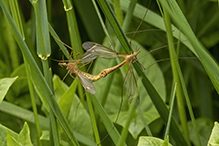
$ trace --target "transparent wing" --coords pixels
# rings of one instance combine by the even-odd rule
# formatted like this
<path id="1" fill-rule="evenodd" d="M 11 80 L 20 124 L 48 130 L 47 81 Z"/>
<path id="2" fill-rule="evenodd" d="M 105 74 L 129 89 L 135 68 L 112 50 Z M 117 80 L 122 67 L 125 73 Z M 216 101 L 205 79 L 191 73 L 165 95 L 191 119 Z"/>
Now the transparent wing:
<path id="1" fill-rule="evenodd" d="M 97 93 L 96 92 L 95 88 L 91 80 L 90 80 L 86 77 L 81 74 L 82 73 L 77 73 L 77 75 L 82 85 L 85 89 L 86 90 L 90 93 L 93 94 Z"/>
<path id="2" fill-rule="evenodd" d="M 126 89 L 126 93 L 129 101 L 131 103 L 134 98 L 138 98 L 136 103 L 136 107 L 138 106 L 140 101 L 139 96 L 139 95 L 137 87 L 137 82 L 135 78 L 132 66 L 132 64 L 130 64 L 130 66 L 125 78 L 124 84 Z"/>
<path id="3" fill-rule="evenodd" d="M 108 48 L 97 43 L 91 42 L 86 42 L 82 44 L 82 46 L 87 52 L 84 53 L 81 58 L 82 60 L 81 64 L 82 63 L 84 63 L 94 60 L 98 56 L 104 58 L 116 58 L 118 55 L 118 53 Z"/>
<path id="4" fill-rule="evenodd" d="M 83 48 L 87 51 L 97 44 L 98 43 L 90 42 L 84 42 L 82 45 Z"/>

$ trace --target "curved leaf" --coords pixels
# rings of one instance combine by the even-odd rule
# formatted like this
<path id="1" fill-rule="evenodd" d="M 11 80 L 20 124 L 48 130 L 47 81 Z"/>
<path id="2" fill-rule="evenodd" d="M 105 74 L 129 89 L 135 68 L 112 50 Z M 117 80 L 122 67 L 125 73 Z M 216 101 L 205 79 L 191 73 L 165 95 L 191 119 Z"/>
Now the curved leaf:
<path id="1" fill-rule="evenodd" d="M 121 101 L 121 94 L 123 78 L 118 69 L 117 71 L 115 71 L 109 75 L 114 74 L 114 79 L 112 82 L 108 96 L 105 106 L 105 108 L 108 114 L 109 114 L 112 121 L 116 121 L 115 120 L 117 116 Z M 137 76 L 135 72 L 136 81 L 137 79 L 138 88 L 136 92 L 138 92 L 139 90 L 140 96 L 140 102 L 139 107 L 144 114 L 147 122 L 148 124 L 159 117 L 159 116 L 152 102 L 149 97 L 148 93 L 145 91 L 143 86 L 140 80 L 142 78 Z M 166 100 L 166 88 L 164 79 L 163 74 L 160 69 L 158 65 L 159 64 L 154 64 L 152 67 L 145 71 L 145 75 L 149 78 L 153 85 L 159 92 L 164 101 Z M 124 92 L 123 99 L 124 99 L 121 114 L 120 112 L 119 118 L 117 122 L 119 125 L 124 126 L 127 117 L 127 113 L 129 108 L 129 105 L 127 97 L 125 93 Z M 136 125 L 136 120 L 138 124 L 139 123 L 137 132 L 136 133 L 136 129 L 130 127 L 129 131 L 135 138 L 141 132 L 144 127 L 143 123 L 142 123 L 140 118 L 138 115 L 132 119 L 131 125 Z M 97 74 L 104 68 L 110 67 L 106 65 L 109 63 L 109 59 L 98 58 L 95 63 L 97 65 L 94 65 L 93 74 Z M 146 68 L 152 64 L 155 63 L 155 59 L 149 54 L 143 58 L 139 60 L 142 65 Z M 101 91 L 104 87 L 105 82 L 106 78 L 105 80 L 104 78 L 93 84 L 95 84 L 96 89 L 101 89 L 101 90 L 97 90 L 96 97 L 100 97 Z M 144 48 L 137 43 L 133 39 L 132 43 L 133 49 L 137 46 L 140 51 L 141 51 L 138 57 L 139 58 L 144 55 L 148 53 L 145 48 Z M 153 113 L 153 116 L 149 118 L 145 116 L 150 115 L 149 113 Z"/>
<path id="2" fill-rule="evenodd" d="M 12 84 L 18 77 L 19 76 L 12 78 L 6 78 L 0 79 L 0 103 L 1 103 L 5 96 L 7 92 Z"/>

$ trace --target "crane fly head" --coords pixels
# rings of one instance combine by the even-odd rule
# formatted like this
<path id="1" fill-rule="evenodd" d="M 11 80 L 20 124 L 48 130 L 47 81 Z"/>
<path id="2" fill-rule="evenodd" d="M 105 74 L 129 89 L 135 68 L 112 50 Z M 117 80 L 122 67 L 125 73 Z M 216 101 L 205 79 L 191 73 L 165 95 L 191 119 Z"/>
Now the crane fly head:
<path id="1" fill-rule="evenodd" d="M 66 66 L 66 63 L 59 63 L 57 64 L 61 66 L 61 67 Z"/>
<path id="2" fill-rule="evenodd" d="M 136 60 L 136 58 L 135 58 L 138 53 L 139 55 L 140 51 L 138 51 L 134 53 L 126 56 L 126 61 L 130 63 L 134 60 Z"/>
<path id="3" fill-rule="evenodd" d="M 67 70 L 72 69 L 78 68 L 76 67 L 76 63 L 72 63 L 70 62 L 68 63 L 58 63 L 58 65 L 63 66 L 65 66 Z"/>

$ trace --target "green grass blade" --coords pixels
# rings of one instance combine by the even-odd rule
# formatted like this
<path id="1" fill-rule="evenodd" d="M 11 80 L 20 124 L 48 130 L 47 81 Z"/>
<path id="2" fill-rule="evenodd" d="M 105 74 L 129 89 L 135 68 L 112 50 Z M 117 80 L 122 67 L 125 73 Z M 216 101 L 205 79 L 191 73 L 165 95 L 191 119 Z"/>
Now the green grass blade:
<path id="1" fill-rule="evenodd" d="M 128 113 L 128 118 L 126 122 L 125 128 L 123 128 L 120 140 L 117 145 L 118 146 L 123 146 L 123 142 L 124 143 L 126 139 L 128 134 L 128 130 L 129 126 L 134 114 L 135 111 L 136 113 L 136 110 L 135 109 L 138 98 L 136 96 L 131 104 L 131 108 L 130 106 Z"/>
<path id="2" fill-rule="evenodd" d="M 142 82 L 144 86 L 151 98 L 151 99 L 159 113 L 164 123 L 167 123 L 168 117 L 168 110 L 162 99 L 157 92 L 148 79 L 145 75 L 140 66 L 136 63 L 133 63 L 134 67 L 140 77 L 142 78 Z M 128 52 L 128 50 L 130 50 L 129 44 L 122 30 L 114 16 L 114 15 L 109 6 L 105 1 L 98 1 L 98 2 L 100 5 L 102 10 L 109 21 L 115 33 L 124 49 Z M 173 137 L 175 141 L 181 145 L 187 145 L 185 140 L 182 135 L 176 122 L 173 118 L 172 120 L 171 126 L 170 131 L 170 132 Z"/>
<path id="3" fill-rule="evenodd" d="M 94 0 L 89 0 L 77 1 L 78 0 L 74 1 L 74 4 L 80 16 L 80 18 L 86 31 L 86 34 L 89 36 L 90 40 L 94 41 L 95 42 L 99 42 L 99 43 L 103 40 L 104 34 L 105 33 L 101 31 L 102 29 L 98 19 L 98 16 L 96 14 L 95 9 L 92 5 L 92 2 L 93 4 Z M 85 4 L 86 2 L 86 6 Z M 80 27 L 79 28 L 80 30 Z"/>
<path id="4" fill-rule="evenodd" d="M 138 1 L 134 0 L 129 4 L 129 10 L 125 17 L 125 18 L 122 29 L 126 32 L 128 29 L 129 25 L 131 21 L 132 15 L 134 8 L 134 7 L 137 2 Z M 107 81 L 105 81 L 109 84 L 106 84 L 101 96 L 102 97 L 104 98 L 101 98 L 101 105 L 103 105 L 104 107 L 107 97 L 107 95 L 109 91 L 110 87 L 114 77 L 114 74 L 111 74 L 111 75 L 107 77 Z M 108 39 L 108 42 L 111 43 L 106 45 L 105 40 L 103 44 L 106 46 L 111 46 L 112 41 L 110 39 L 109 41 L 110 37 L 106 28 L 100 15 L 98 8 L 97 9 L 96 4 L 93 0 L 93 3 L 94 5 L 99 18 L 102 26 L 105 32 Z M 121 61 L 117 58 L 115 59 L 117 60 L 113 60 L 109 62 L 110 66 L 114 66 L 119 62 Z M 119 53 L 120 47 L 121 45 L 118 43 L 116 43 L 115 50 L 117 50 Z M 121 74 L 122 72 L 123 77 L 125 77 L 125 73 L 123 69 L 121 68 L 120 67 Z"/>
<path id="5" fill-rule="evenodd" d="M 50 39 L 49 34 L 48 20 L 47 15 L 46 2 L 42 0 L 43 1 L 32 1 L 36 18 L 36 25 L 37 51 L 38 55 L 41 59 L 41 60 L 43 67 L 43 72 L 46 80 L 49 86 L 52 90 L 54 92 L 52 85 L 52 75 L 49 68 L 49 63 L 47 58 L 51 55 Z M 60 143 L 58 138 L 59 136 L 55 117 L 52 112 L 52 109 L 50 108 L 49 107 L 50 126 L 50 133 L 51 144 L 53 145 L 57 145 Z"/>
<path id="6" fill-rule="evenodd" d="M 5 101 L 2 101 L 1 105 L 0 103 L 0 111 L 7 113 L 13 116 L 18 117 L 26 121 L 30 122 L 34 124 L 35 122 L 34 117 L 33 119 L 34 115 L 31 111 L 27 110 L 15 105 Z M 79 133 L 74 131 L 74 134 L 75 136 L 80 142 L 85 144 L 86 145 L 90 145 L 95 146 L 96 144 L 92 141 L 83 135 Z M 48 130 L 49 128 L 49 119 L 44 117 L 45 116 L 38 115 L 39 119 L 40 127 L 42 130 Z"/>
<path id="7" fill-rule="evenodd" d="M 118 21 L 121 26 L 123 25 L 123 18 L 121 9 L 120 5 L 120 1 L 114 0 L 112 1 L 114 8 L 114 10 L 116 17 Z"/>
<path id="8" fill-rule="evenodd" d="M 68 26 L 69 33 L 71 44 L 71 46 L 73 50 L 73 54 L 77 54 L 78 53 L 83 54 L 83 50 L 81 46 L 81 41 L 79 33 L 78 28 L 76 17 L 74 11 L 74 7 L 71 2 L 72 1 L 67 0 L 63 0 L 64 8 L 65 12 L 66 11 Z"/>
<path id="9" fill-rule="evenodd" d="M 132 1 L 132 3 L 130 3 L 130 10 L 128 14 L 126 15 L 125 20 L 123 24 L 124 24 L 123 30 L 126 31 L 127 31 L 129 24 L 130 24 L 132 15 L 131 15 L 134 9 L 134 7 L 137 1 Z M 108 75 L 107 83 L 104 91 L 102 95 L 100 96 L 105 98 L 101 98 L 102 100 L 103 105 L 105 104 L 106 98 L 108 96 L 106 96 L 110 88 L 111 84 L 113 80 L 114 74 L 113 74 L 109 76 Z M 123 133 L 123 135 L 119 140 L 117 143 L 114 139 L 114 143 L 117 145 L 120 144 L 118 145 L 123 145 L 125 143 L 125 139 L 127 134 L 130 121 L 127 124 Z M 121 44 L 117 43 L 116 44 L 115 50 L 120 50 L 120 45 Z M 110 66 L 117 65 L 115 64 L 119 61 L 113 60 L 115 61 L 111 61 Z M 132 116 L 131 112 L 135 109 L 134 108 L 129 110 L 131 110 L 132 111 L 128 114 L 130 119 Z M 125 76 L 124 70 L 122 70 L 123 76 Z M 107 32 L 105 33 L 108 34 L 106 29 L 103 29 Z M 102 24 L 103 26 L 103 28 L 105 28 L 104 24 Z M 122 20 L 119 21 L 122 22 Z M 108 38 L 110 37 L 109 35 Z M 100 19 L 101 21 L 101 18 Z M 110 135 L 111 137 L 111 134 Z"/>
<path id="10" fill-rule="evenodd" d="M 144 22 L 148 22 L 147 23 L 160 29 L 166 31 L 165 25 L 162 17 L 154 12 L 150 10 L 147 11 L 147 16 L 145 17 Z M 174 31 L 172 32 L 174 37 L 180 40 L 182 40 L 183 45 L 184 44 L 192 50 L 193 50 L 193 48 L 190 43 L 189 41 L 184 41 L 189 39 L 177 28 L 173 25 L 171 25 Z M 142 19 L 143 16 L 141 15 L 144 14 L 146 12 L 147 8 L 142 6 L 143 5 L 137 4 L 136 3 L 135 11 L 134 9 L 133 16 L 139 19 Z M 129 11 L 129 7 L 128 3 L 129 1 L 124 0 L 122 1 L 121 2 L 121 7 L 125 12 Z"/>
<path id="11" fill-rule="evenodd" d="M 106 1 L 102 1 L 98 0 L 98 2 L 101 8 L 108 20 L 116 35 L 122 46 L 126 51 L 126 52 L 130 52 L 128 40 L 124 33 L 123 33 L 122 29 L 119 24 L 117 20 L 116 18 L 115 20 L 115 16 L 112 10 L 109 5 Z"/>
<path id="12" fill-rule="evenodd" d="M 18 27 L 19 30 L 22 35 L 24 40 L 25 40 L 24 31 L 23 32 L 23 27 L 20 14 L 21 14 L 18 6 L 18 1 L 9 0 L 9 4 L 11 9 L 12 15 L 13 19 L 14 17 L 15 22 Z"/>
<path id="13" fill-rule="evenodd" d="M 39 95 L 47 101 L 49 105 L 52 109 L 58 120 L 63 129 L 71 141 L 74 145 L 79 145 L 74 136 L 68 123 L 55 100 L 53 93 L 49 87 L 41 72 L 31 54 L 27 46 L 19 32 L 12 19 L 3 1 L 0 1 L 0 4 L 3 11 L 12 30 L 12 32 L 20 48 L 23 55 L 26 59 L 30 68 L 32 76 L 32 80 L 35 87 Z"/>
<path id="14" fill-rule="evenodd" d="M 68 51 L 64 45 L 64 44 L 59 41 L 60 40 L 61 40 L 55 31 L 49 23 L 49 30 L 54 39 L 62 51 L 63 53 L 66 57 L 67 58 L 69 59 L 70 57 L 70 55 Z"/>
<path id="15" fill-rule="evenodd" d="M 37 45 L 37 53 L 39 57 L 43 60 L 45 60 L 49 57 L 51 53 L 50 40 L 49 34 L 48 21 L 47 16 L 46 5 L 45 1 L 36 1 L 30 0 L 34 8 L 34 10 L 36 17 L 36 27 Z"/>
<path id="16" fill-rule="evenodd" d="M 177 74 L 181 74 L 177 72 L 177 68 L 180 68 L 179 63 L 177 59 L 171 59 L 171 64 L 172 68 L 173 78 L 175 83 L 178 83 L 178 87 L 176 91 L 177 98 L 177 102 L 180 119 L 182 127 L 182 130 L 184 134 L 186 140 L 188 144 L 188 145 L 192 145 L 190 144 L 189 133 L 187 123 L 186 111 L 185 109 L 183 97 L 183 93 L 181 84 L 185 84 L 184 82 L 180 82 L 179 75 Z M 167 31 L 167 37 L 169 46 L 170 58 L 177 58 L 177 57 L 174 46 L 172 45 L 171 44 L 175 43 L 174 42 L 173 38 L 171 25 L 170 18 L 165 8 L 163 8 L 164 14 L 164 20 Z"/>
<path id="17" fill-rule="evenodd" d="M 143 114 L 141 110 L 139 109 L 141 108 L 137 108 L 138 112 L 139 117 L 140 116 L 142 123 L 143 121 L 144 127 L 148 135 L 149 136 L 153 137 L 153 135 L 149 126 L 145 119 Z"/>
<path id="18" fill-rule="evenodd" d="M 97 144 L 100 144 L 100 146 L 101 146 L 101 144 L 99 133 L 97 127 L 97 123 L 95 117 L 94 110 L 92 105 L 91 98 L 92 98 L 89 93 L 86 92 L 87 100 L 87 102 L 89 110 L 90 115 L 93 128 L 96 141 Z"/>
<path id="19" fill-rule="evenodd" d="M 25 40 L 24 32 L 23 29 L 23 25 L 21 19 L 22 12 L 21 14 L 18 6 L 18 1 L 9 0 L 9 4 L 13 19 L 14 19 L 17 26 L 24 40 Z M 17 53 L 17 49 L 13 49 L 12 51 L 12 48 L 16 48 L 15 45 L 14 47 L 10 47 L 11 52 L 13 53 L 13 57 L 11 57 L 12 63 L 11 63 L 14 69 L 19 66 L 19 54 L 15 53 L 16 51 Z M 9 44 L 12 45 L 14 44 L 10 42 Z M 10 34 L 11 33 L 7 34 L 10 35 Z"/>
<path id="20" fill-rule="evenodd" d="M 24 61 L 25 66 L 26 70 L 28 85 L 29 88 L 31 101 L 34 114 L 35 124 L 36 122 L 37 137 L 37 142 L 39 146 L 41 146 L 42 145 L 40 139 L 41 132 L 39 120 L 36 103 L 36 96 L 34 95 L 37 95 L 33 93 L 35 93 L 33 85 L 31 81 L 31 73 L 29 69 L 27 61 Z"/>
<path id="21" fill-rule="evenodd" d="M 142 77 L 142 82 L 145 88 L 150 96 L 151 99 L 154 104 L 154 105 L 158 111 L 161 117 L 165 124 L 166 122 L 167 124 L 168 116 L 169 112 L 166 106 L 161 98 L 153 86 L 145 75 L 142 71 L 141 67 L 136 64 L 135 62 L 134 66 L 139 76 Z M 177 143 L 177 144 L 182 145 L 187 145 L 187 144 L 174 118 L 172 118 L 171 121 L 170 133 L 174 139 Z"/>
<path id="22" fill-rule="evenodd" d="M 121 136 L 120 135 L 116 128 L 113 124 L 109 118 L 107 114 L 97 99 L 92 94 L 91 96 L 91 100 L 93 104 L 96 111 L 102 120 L 104 125 L 105 125 L 106 130 L 107 128 L 108 133 L 112 139 L 115 144 L 117 144 Z"/>
<path id="23" fill-rule="evenodd" d="M 176 22 L 178 26 L 186 36 L 193 47 L 193 51 L 199 59 L 204 67 L 214 87 L 219 94 L 219 69 L 218 64 L 209 54 L 206 50 L 203 45 L 200 44 L 187 21 L 178 5 L 177 5 L 176 1 L 170 0 L 168 5 L 165 0 L 160 0 L 162 6 L 166 8 L 168 12 L 172 19 Z"/>
<path id="24" fill-rule="evenodd" d="M 2 101 L 0 108 L 0 111 L 7 113 L 13 116 L 18 117 L 22 119 L 31 123 L 35 123 L 34 116 L 33 112 L 30 111 L 13 104 L 5 101 Z M 38 115 L 40 126 L 41 129 L 44 130 L 49 129 L 49 122 L 48 118 L 46 118 L 40 115 Z"/>
<path id="25" fill-rule="evenodd" d="M 165 140 L 169 134 L 169 130 L 171 121 L 171 117 L 173 113 L 174 104 L 176 92 L 177 84 L 176 82 L 173 87 L 174 87 L 173 92 L 171 95 L 170 108 L 170 110 L 168 120 L 167 127 L 165 131 L 164 138 Z"/>

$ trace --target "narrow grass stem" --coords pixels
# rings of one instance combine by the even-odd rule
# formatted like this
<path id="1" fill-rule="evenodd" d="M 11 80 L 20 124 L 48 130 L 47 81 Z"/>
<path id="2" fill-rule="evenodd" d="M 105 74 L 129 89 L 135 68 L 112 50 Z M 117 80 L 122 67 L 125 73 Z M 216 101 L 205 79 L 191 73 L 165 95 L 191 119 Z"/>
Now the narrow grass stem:
<path id="1" fill-rule="evenodd" d="M 183 93 L 180 80 L 179 77 L 177 69 L 179 66 L 178 60 L 174 59 L 172 59 L 171 62 L 172 66 L 172 70 L 174 82 L 178 84 L 178 87 L 176 91 L 177 99 L 177 103 L 179 110 L 180 121 L 181 121 L 183 132 L 188 145 L 191 145 L 189 135 L 187 124 L 187 120 L 186 116 L 185 107 L 183 99 Z M 173 42 L 173 37 L 171 29 L 171 25 L 169 16 L 165 9 L 166 8 L 163 8 L 164 14 L 164 20 L 167 31 L 168 45 L 169 43 L 170 58 L 175 58 L 177 57 L 174 46 L 172 45 L 174 41 Z"/>
<path id="2" fill-rule="evenodd" d="M 53 93 L 42 74 L 31 53 L 30 52 L 30 51 L 23 39 L 16 26 L 10 14 L 3 1 L 0 1 L 0 5 L 8 22 L 14 36 L 15 40 L 16 40 L 23 55 L 27 61 L 31 71 L 32 81 L 37 92 L 43 101 L 45 101 L 45 105 L 47 106 L 48 104 L 52 109 L 52 110 L 59 122 L 66 134 L 74 145 L 79 145 L 73 134 L 71 129 L 66 119 L 60 109 L 60 108 L 54 98 L 54 97 Z M 33 3 L 35 2 L 34 0 Z"/>
<path id="3" fill-rule="evenodd" d="M 175 98 L 176 92 L 177 84 L 176 82 L 173 86 L 174 90 L 173 88 L 173 93 L 172 91 L 170 98 L 171 96 L 170 100 L 171 98 L 170 105 L 170 110 L 168 120 L 167 126 L 165 127 L 167 127 L 165 131 L 164 138 L 165 139 L 168 137 L 169 133 L 170 126 L 171 122 L 171 119 L 173 111 Z"/>
<path id="4" fill-rule="evenodd" d="M 99 146 L 101 146 L 100 141 L 101 143 L 99 134 L 96 121 L 95 116 L 95 115 L 92 104 L 91 99 L 92 98 L 89 93 L 85 92 L 88 94 L 86 94 L 87 98 L 87 101 L 90 114 L 92 125 L 93 128 L 96 141 L 97 144 L 99 144 Z"/>
<path id="5" fill-rule="evenodd" d="M 81 46 L 81 40 L 78 27 L 76 17 L 74 11 L 74 7 L 72 3 L 70 2 L 72 1 L 66 0 L 62 0 L 64 5 L 64 9 L 66 12 L 68 27 L 70 39 L 72 50 L 73 48 L 73 54 L 77 54 L 78 53 L 83 54 L 84 51 L 83 50 Z"/>
<path id="6" fill-rule="evenodd" d="M 131 104 L 127 114 L 128 116 L 128 118 L 122 131 L 120 140 L 119 141 L 117 145 L 118 146 L 123 146 L 123 144 L 125 141 L 128 134 L 128 129 L 132 119 L 132 118 L 135 111 L 135 115 L 136 113 L 135 107 L 138 99 L 139 98 L 135 97 Z"/>
<path id="7" fill-rule="evenodd" d="M 34 115 L 35 125 L 36 123 L 37 137 L 37 144 L 40 146 L 42 146 L 42 144 L 40 140 L 41 132 L 39 120 L 38 115 L 36 104 L 35 97 L 36 99 L 34 92 L 35 92 L 31 81 L 31 77 L 30 68 L 29 69 L 26 59 L 24 62 L 26 71 L 28 84 L 29 88 L 31 101 Z"/>

